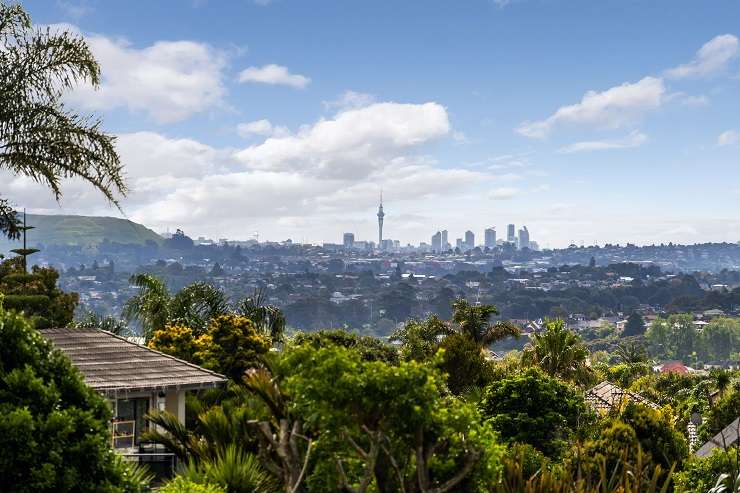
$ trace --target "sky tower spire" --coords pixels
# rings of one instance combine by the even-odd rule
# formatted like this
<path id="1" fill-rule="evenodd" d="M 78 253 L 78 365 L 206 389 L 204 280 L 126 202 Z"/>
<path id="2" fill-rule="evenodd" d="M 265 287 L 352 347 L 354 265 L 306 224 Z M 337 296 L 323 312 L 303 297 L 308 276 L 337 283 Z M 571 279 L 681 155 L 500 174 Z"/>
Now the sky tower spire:
<path id="1" fill-rule="evenodd" d="M 382 245 L 383 233 L 383 223 L 385 214 L 383 210 L 383 201 L 382 190 L 381 188 L 380 197 L 380 201 L 378 210 L 377 214 L 378 220 L 378 249 L 380 249 Z"/>

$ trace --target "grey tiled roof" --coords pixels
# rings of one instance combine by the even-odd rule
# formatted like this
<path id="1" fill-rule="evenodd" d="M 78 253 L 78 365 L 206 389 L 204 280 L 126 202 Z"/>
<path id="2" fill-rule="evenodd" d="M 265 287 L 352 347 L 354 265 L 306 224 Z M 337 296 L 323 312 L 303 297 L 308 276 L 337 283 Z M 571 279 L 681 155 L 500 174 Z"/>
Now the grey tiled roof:
<path id="1" fill-rule="evenodd" d="M 717 448 L 722 449 L 727 448 L 736 444 L 740 441 L 740 417 L 738 417 L 720 432 L 707 442 L 695 452 L 695 455 L 699 457 L 705 457 L 711 455 L 712 451 Z"/>
<path id="2" fill-rule="evenodd" d="M 86 384 L 99 392 L 107 394 L 175 389 L 192 389 L 213 387 L 222 385 L 227 381 L 224 376 L 165 354 L 134 343 L 106 331 L 95 329 L 46 329 L 39 332 L 65 353 L 84 376 Z"/>
<path id="3" fill-rule="evenodd" d="M 585 398 L 596 410 L 610 410 L 615 406 L 619 406 L 625 399 L 657 409 L 658 407 L 656 404 L 633 392 L 626 391 L 615 385 L 607 381 L 603 381 L 591 389 L 586 394 Z"/>

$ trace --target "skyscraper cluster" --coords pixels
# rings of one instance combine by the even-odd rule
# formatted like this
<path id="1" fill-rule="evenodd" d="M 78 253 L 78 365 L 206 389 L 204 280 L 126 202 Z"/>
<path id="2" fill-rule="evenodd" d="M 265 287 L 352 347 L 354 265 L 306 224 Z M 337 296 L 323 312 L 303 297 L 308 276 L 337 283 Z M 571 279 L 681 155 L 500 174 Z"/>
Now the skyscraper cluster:
<path id="1" fill-rule="evenodd" d="M 463 238 L 456 238 L 455 247 L 463 251 L 471 250 L 477 246 L 491 249 L 498 246 L 503 246 L 507 244 L 513 245 L 516 249 L 536 249 L 536 243 L 530 240 L 529 229 L 525 226 L 518 230 L 518 235 L 514 224 L 508 224 L 506 238 L 504 239 L 497 239 L 497 232 L 494 226 L 485 229 L 483 237 L 484 240 L 482 245 L 477 245 L 475 241 L 475 233 L 469 230 L 465 232 Z M 431 250 L 434 252 L 441 252 L 450 250 L 453 246 L 448 243 L 448 230 L 438 231 L 431 237 Z"/>

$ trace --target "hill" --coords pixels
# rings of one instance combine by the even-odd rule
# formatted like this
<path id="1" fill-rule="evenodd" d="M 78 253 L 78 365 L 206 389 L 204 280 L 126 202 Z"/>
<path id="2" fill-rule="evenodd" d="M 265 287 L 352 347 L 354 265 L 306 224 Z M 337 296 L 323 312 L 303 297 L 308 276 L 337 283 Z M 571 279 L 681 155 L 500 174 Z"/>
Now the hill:
<path id="1" fill-rule="evenodd" d="M 100 244 L 105 238 L 111 242 L 131 244 L 144 244 L 148 239 L 160 244 L 163 238 L 145 226 L 126 219 L 109 217 L 63 215 L 48 215 L 28 214 L 26 220 L 28 225 L 36 228 L 28 232 L 28 244 L 30 248 L 40 245 L 80 245 L 84 246 Z M 0 238 L 0 251 L 6 251 L 12 248 L 17 248 L 18 242 L 11 242 L 4 238 Z"/>

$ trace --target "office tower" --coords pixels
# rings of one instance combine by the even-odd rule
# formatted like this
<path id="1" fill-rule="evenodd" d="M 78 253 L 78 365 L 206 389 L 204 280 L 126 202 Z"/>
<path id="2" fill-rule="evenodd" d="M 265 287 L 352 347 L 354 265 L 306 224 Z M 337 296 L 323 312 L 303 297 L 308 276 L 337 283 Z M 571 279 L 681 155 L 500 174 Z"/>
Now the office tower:
<path id="1" fill-rule="evenodd" d="M 523 226 L 523 228 L 519 230 L 519 235 L 518 239 L 519 241 L 518 246 L 520 249 L 529 248 L 530 246 L 529 232 L 526 226 Z"/>
<path id="2" fill-rule="evenodd" d="M 383 241 L 383 223 L 385 214 L 383 210 L 382 193 L 381 190 L 380 198 L 380 202 L 377 214 L 378 222 L 378 247 L 381 248 Z"/>
<path id="3" fill-rule="evenodd" d="M 507 227 L 507 242 L 511 243 L 515 243 L 516 242 L 515 231 L 515 225 L 510 223 Z"/>
<path id="4" fill-rule="evenodd" d="M 496 245 L 496 232 L 495 227 L 491 227 L 484 230 L 484 246 L 488 248 L 494 248 Z"/>
<path id="5" fill-rule="evenodd" d="M 442 239 L 441 241 L 442 236 L 440 232 L 438 231 L 433 235 L 431 239 L 432 247 L 432 251 L 437 252 L 441 252 L 442 250 Z"/>
<path id="6" fill-rule="evenodd" d="M 462 250 L 464 250 L 464 243 L 462 238 L 457 238 L 456 241 L 456 248 Z"/>
<path id="7" fill-rule="evenodd" d="M 468 249 L 473 249 L 475 246 L 475 240 L 474 233 L 469 230 L 465 232 L 465 243 Z"/>
<path id="8" fill-rule="evenodd" d="M 343 245 L 345 249 L 352 249 L 354 246 L 354 234 L 352 233 L 344 233 L 343 238 Z"/>
<path id="9" fill-rule="evenodd" d="M 441 249 L 442 251 L 446 251 L 450 249 L 451 245 L 449 244 L 448 237 L 448 232 L 447 230 L 443 230 L 442 232 L 441 230 Z"/>

